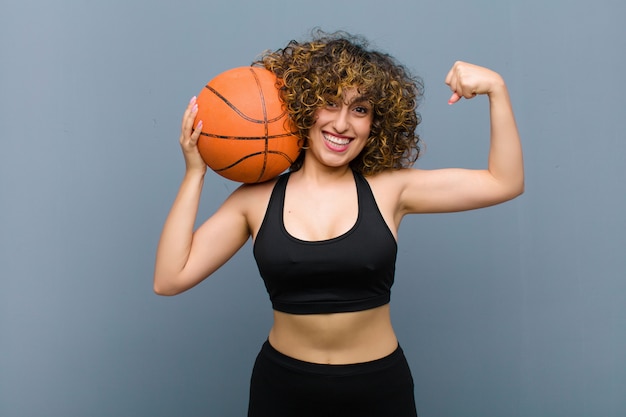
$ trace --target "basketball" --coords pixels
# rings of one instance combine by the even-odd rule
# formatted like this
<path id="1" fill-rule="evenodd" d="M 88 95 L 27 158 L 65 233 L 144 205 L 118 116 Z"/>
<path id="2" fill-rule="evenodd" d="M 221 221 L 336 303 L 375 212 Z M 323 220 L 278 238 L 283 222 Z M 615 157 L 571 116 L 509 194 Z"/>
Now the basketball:
<path id="1" fill-rule="evenodd" d="M 301 143 L 290 123 L 289 118 L 280 99 L 276 76 L 269 70 L 258 67 L 237 67 L 221 73 L 207 83 L 197 97 L 198 110 L 194 125 L 201 119 L 204 124 L 198 142 L 198 149 L 204 161 L 213 171 L 230 180 L 243 183 L 255 183 L 267 181 L 281 174 L 294 162 L 300 151 Z"/>

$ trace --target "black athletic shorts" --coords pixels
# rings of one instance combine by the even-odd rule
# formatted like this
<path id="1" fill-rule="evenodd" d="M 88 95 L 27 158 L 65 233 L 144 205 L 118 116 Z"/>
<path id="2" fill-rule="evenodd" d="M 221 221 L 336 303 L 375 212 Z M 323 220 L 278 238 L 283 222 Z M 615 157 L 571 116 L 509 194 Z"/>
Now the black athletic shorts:
<path id="1" fill-rule="evenodd" d="M 275 350 L 269 343 L 265 342 L 257 358 L 252 373 L 248 417 L 417 417 L 414 396 L 414 384 L 406 359 L 400 346 L 389 356 L 369 362 L 344 365 L 330 365 L 305 362 L 287 356 Z"/>

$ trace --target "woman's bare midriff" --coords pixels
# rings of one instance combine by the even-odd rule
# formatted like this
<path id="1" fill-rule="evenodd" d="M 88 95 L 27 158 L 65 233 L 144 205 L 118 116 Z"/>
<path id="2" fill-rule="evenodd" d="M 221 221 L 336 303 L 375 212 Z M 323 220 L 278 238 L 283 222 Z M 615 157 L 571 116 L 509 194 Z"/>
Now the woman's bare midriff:
<path id="1" fill-rule="evenodd" d="M 274 323 L 269 335 L 269 343 L 278 351 L 288 356 L 304 361 L 323 364 L 345 364 L 366 362 L 382 358 L 392 353 L 397 348 L 398 343 L 391 324 L 389 304 L 377 308 L 356 312 L 306 315 L 297 315 L 274 311 Z"/>

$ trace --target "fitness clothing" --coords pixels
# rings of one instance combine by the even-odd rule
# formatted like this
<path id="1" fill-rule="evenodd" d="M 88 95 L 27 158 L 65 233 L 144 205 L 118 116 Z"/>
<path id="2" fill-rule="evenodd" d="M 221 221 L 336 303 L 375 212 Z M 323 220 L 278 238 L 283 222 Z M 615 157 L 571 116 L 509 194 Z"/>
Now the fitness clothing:
<path id="1" fill-rule="evenodd" d="M 390 299 L 390 290 L 394 280 L 397 243 L 379 210 L 368 182 L 361 174 L 354 172 L 358 201 L 358 217 L 353 227 L 347 232 L 332 239 L 320 241 L 304 241 L 291 236 L 284 227 L 283 214 L 286 187 L 290 173 L 281 175 L 274 186 L 263 222 L 254 243 L 253 253 L 274 309 L 283 312 L 295 314 L 315 314 L 360 311 L 387 304 Z"/>
<path id="2" fill-rule="evenodd" d="M 369 362 L 344 365 L 330 365 L 305 362 L 286 356 L 276 350 L 266 341 L 256 359 L 251 379 L 250 397 L 248 417 L 417 417 L 414 396 L 414 383 L 405 357 L 400 347 L 389 356 Z"/>

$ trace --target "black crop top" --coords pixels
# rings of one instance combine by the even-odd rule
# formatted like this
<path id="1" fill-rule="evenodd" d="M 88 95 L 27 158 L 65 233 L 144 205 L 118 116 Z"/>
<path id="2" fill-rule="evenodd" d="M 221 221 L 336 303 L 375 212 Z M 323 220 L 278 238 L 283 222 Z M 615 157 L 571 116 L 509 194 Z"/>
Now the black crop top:
<path id="1" fill-rule="evenodd" d="M 304 241 L 291 236 L 284 227 L 283 212 L 285 193 L 289 173 L 281 175 L 274 186 L 263 222 L 254 242 L 253 253 L 274 309 L 278 311 L 295 314 L 315 314 L 360 311 L 387 304 L 390 299 L 390 290 L 394 280 L 397 243 L 380 212 L 368 183 L 362 175 L 354 172 L 358 198 L 358 219 L 349 231 L 332 239 L 320 241 Z"/>

